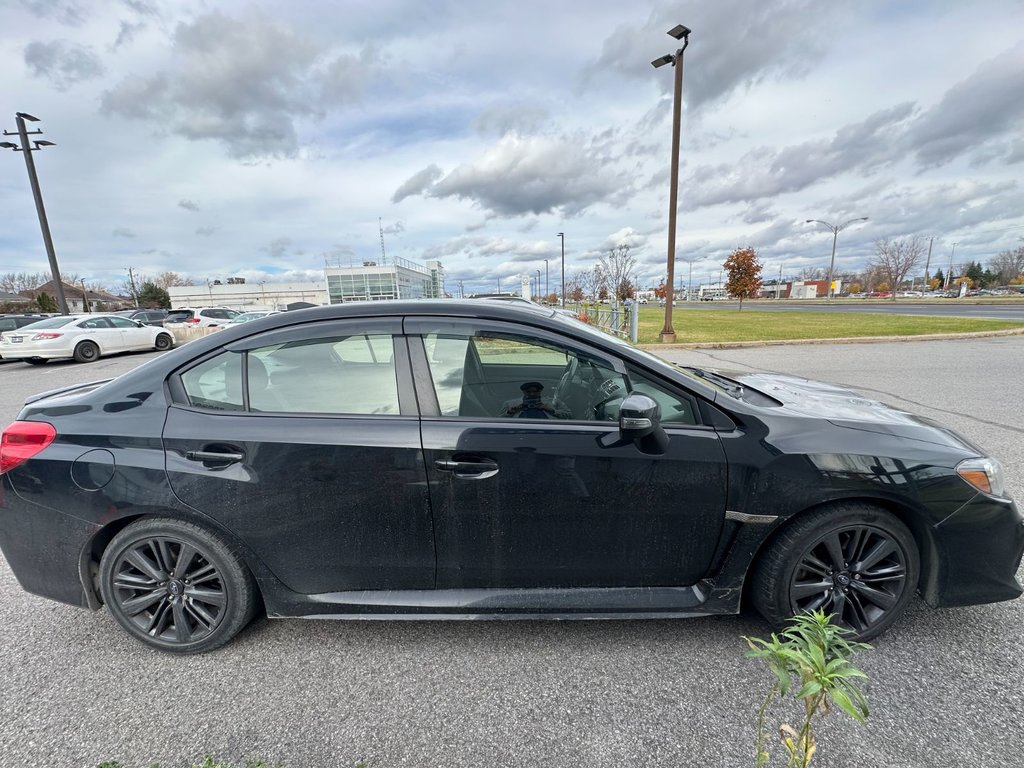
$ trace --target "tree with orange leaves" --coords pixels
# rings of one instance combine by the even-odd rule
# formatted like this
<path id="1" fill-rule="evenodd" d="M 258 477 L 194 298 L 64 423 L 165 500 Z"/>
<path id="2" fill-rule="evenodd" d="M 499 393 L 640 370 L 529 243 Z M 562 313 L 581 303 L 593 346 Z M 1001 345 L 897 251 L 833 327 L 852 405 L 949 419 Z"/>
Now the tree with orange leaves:
<path id="1" fill-rule="evenodd" d="M 761 272 L 762 266 L 759 261 L 755 250 L 750 247 L 735 250 L 722 265 L 727 272 L 726 289 L 728 294 L 739 299 L 741 311 L 743 299 L 756 297 L 762 286 Z"/>

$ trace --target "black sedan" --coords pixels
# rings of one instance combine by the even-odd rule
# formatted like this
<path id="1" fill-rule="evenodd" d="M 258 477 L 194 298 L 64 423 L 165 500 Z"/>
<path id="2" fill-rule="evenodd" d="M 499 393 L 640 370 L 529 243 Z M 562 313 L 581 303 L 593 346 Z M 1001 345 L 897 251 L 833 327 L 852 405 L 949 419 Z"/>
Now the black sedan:
<path id="1" fill-rule="evenodd" d="M 934 607 L 1011 600 L 1023 591 L 1014 577 L 1024 550 L 1024 521 L 1007 495 L 998 463 L 951 430 L 835 387 L 792 377 L 682 369 L 554 312 L 483 302 L 422 301 L 348 304 L 273 315 L 199 339 L 114 380 L 34 396 L 3 434 L 0 449 L 0 547 L 22 586 L 30 592 L 95 610 L 105 604 L 125 631 L 157 649 L 179 653 L 203 652 L 225 643 L 261 611 L 272 617 L 538 618 L 659 617 L 733 613 L 749 603 L 777 626 L 795 612 L 821 607 L 865 640 L 891 626 L 917 590 Z"/>

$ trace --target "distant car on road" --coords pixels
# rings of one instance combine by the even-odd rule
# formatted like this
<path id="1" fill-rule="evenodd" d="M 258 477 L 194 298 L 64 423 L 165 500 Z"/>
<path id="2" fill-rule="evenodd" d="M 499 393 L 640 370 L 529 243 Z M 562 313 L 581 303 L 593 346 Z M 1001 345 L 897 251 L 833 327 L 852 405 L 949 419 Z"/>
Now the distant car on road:
<path id="1" fill-rule="evenodd" d="M 750 603 L 776 627 L 803 610 L 821 609 L 864 641 L 892 626 L 917 591 L 935 608 L 1015 599 L 1022 593 L 1016 575 L 1024 548 L 1024 521 L 1009 496 L 999 464 L 951 430 L 843 388 L 786 375 L 682 368 L 550 310 L 516 307 L 507 302 L 446 300 L 349 303 L 272 316 L 198 339 L 108 382 L 70 387 L 32 397 L 0 438 L 0 548 L 23 589 L 48 598 L 109 612 L 125 631 L 150 647 L 173 653 L 205 652 L 230 640 L 261 610 L 273 617 L 421 618 L 644 618 L 735 613 Z"/>
<path id="2" fill-rule="evenodd" d="M 22 360 L 31 364 L 43 364 L 50 360 L 71 358 L 78 362 L 93 362 L 103 355 L 148 349 L 167 350 L 174 346 L 173 336 L 164 329 L 145 325 L 115 314 L 97 314 L 55 316 L 44 319 L 15 330 L 0 332 L 0 353 L 5 359 Z"/>

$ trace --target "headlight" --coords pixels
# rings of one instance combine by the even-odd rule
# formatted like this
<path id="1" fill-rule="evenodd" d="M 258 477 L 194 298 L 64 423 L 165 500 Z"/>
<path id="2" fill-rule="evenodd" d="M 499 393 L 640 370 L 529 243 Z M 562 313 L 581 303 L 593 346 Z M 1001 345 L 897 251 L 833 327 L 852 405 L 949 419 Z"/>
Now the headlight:
<path id="1" fill-rule="evenodd" d="M 956 468 L 957 473 L 970 485 L 983 493 L 1003 499 L 1009 498 L 1005 490 L 1002 468 L 998 461 L 990 458 L 974 458 L 960 462 Z"/>

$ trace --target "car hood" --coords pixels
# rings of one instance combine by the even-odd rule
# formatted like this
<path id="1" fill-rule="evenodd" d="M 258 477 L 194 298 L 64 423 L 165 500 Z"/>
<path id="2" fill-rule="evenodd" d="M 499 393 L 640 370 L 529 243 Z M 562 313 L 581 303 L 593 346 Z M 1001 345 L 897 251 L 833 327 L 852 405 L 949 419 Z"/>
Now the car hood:
<path id="1" fill-rule="evenodd" d="M 897 409 L 847 388 L 827 383 L 789 375 L 769 373 L 728 373 L 721 373 L 780 402 L 778 411 L 790 416 L 822 419 L 838 427 L 900 437 L 957 449 L 977 457 L 986 454 L 962 436 L 933 420 Z"/>

